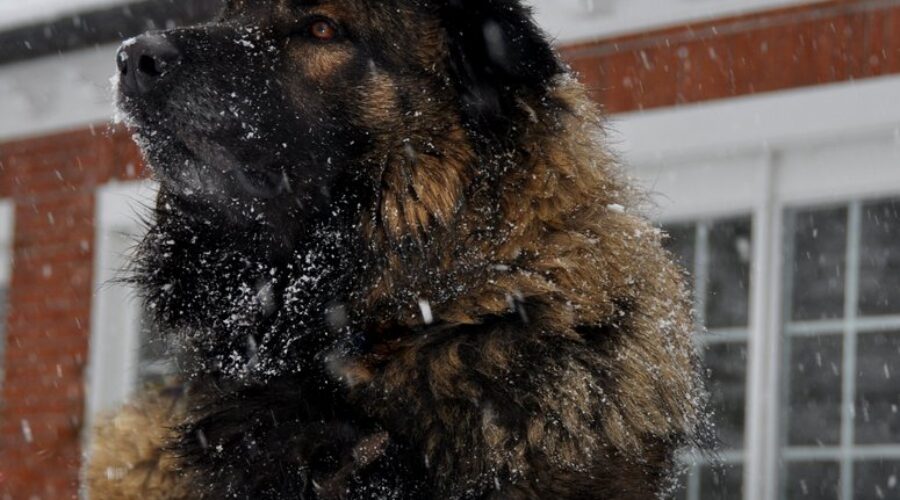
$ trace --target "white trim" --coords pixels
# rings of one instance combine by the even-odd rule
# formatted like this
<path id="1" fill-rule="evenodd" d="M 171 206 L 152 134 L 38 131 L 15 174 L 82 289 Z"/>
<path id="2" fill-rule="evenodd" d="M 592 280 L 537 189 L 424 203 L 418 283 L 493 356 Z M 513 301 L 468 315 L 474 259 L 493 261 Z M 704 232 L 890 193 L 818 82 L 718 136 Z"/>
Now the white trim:
<path id="1" fill-rule="evenodd" d="M 787 461 L 832 461 L 838 463 L 843 459 L 854 461 L 877 460 L 900 460 L 900 445 L 892 444 L 890 445 L 859 445 L 846 449 L 836 446 L 792 447 L 784 451 L 783 458 Z M 852 496 L 844 498 L 852 498 Z"/>
<path id="2" fill-rule="evenodd" d="M 97 196 L 97 220 L 94 275 L 95 293 L 92 309 L 90 355 L 88 367 L 88 380 L 86 412 L 86 420 L 89 424 L 97 413 L 113 410 L 126 399 L 134 387 L 138 352 L 138 305 L 131 290 L 127 287 L 113 282 L 119 276 L 128 246 L 123 244 L 123 237 L 137 237 L 141 229 L 138 214 L 146 213 L 146 208 L 152 206 L 156 191 L 155 184 L 146 182 L 111 183 L 100 189 Z"/>
<path id="3" fill-rule="evenodd" d="M 61 18 L 65 16 L 77 17 L 78 14 L 92 9 L 126 3 L 127 0 L 29 0 L 25 2 L 18 0 L 0 0 L 0 29 L 6 30 L 33 23 Z"/>
<path id="4" fill-rule="evenodd" d="M 536 10 L 536 18 L 549 35 L 561 42 L 574 42 L 649 30 L 686 23 L 707 21 L 728 16 L 789 6 L 815 3 L 820 0 L 604 0 L 531 0 Z"/>
<path id="5" fill-rule="evenodd" d="M 871 137 L 873 131 L 891 137 L 900 132 L 900 107 L 890 104 L 900 102 L 900 75 L 876 78 L 740 97 L 684 106 L 616 115 L 609 124 L 614 144 L 622 151 L 627 164 L 644 166 L 665 165 L 694 160 L 720 157 L 751 156 L 786 146 L 808 145 L 816 147 L 836 139 L 855 137 Z"/>
<path id="6" fill-rule="evenodd" d="M 900 190 L 900 134 L 900 127 L 896 131 L 870 129 L 866 137 L 835 137 L 821 144 L 785 149 L 779 157 L 776 185 L 776 196 L 790 206 L 801 205 L 835 203 L 847 204 L 847 199 L 874 198 L 895 194 Z"/>
<path id="7" fill-rule="evenodd" d="M 845 83 L 657 111 L 616 116 L 611 123 L 613 145 L 639 182 L 650 192 L 664 194 L 656 198 L 660 220 L 675 220 L 746 213 L 761 205 L 761 197 L 769 196 L 758 186 L 766 180 L 768 162 L 774 162 L 772 184 L 774 200 L 789 204 L 837 201 L 862 197 L 875 197 L 900 191 L 900 107 L 884 104 L 900 101 L 900 77 L 886 77 L 858 83 Z"/>
<path id="8" fill-rule="evenodd" d="M 7 286 L 11 281 L 14 245 L 15 206 L 13 202 L 8 199 L 0 200 L 0 285 Z M 1 365 L 3 360 L 0 360 Z"/>
<path id="9" fill-rule="evenodd" d="M 862 203 L 858 200 L 850 203 L 848 211 L 848 223 L 845 272 L 844 318 L 847 326 L 843 336 L 842 363 L 842 393 L 840 437 L 841 448 L 846 451 L 853 449 L 855 442 L 855 406 L 857 363 L 857 307 L 859 294 L 860 250 L 862 227 Z M 845 455 L 840 461 L 840 475 L 841 499 L 851 500 L 853 496 L 854 480 L 853 460 Z"/>
<path id="10" fill-rule="evenodd" d="M 768 320 L 773 310 L 777 311 L 777 301 L 774 306 L 769 296 L 774 296 L 776 301 L 781 298 L 775 290 L 766 289 L 773 275 L 777 277 L 778 271 L 779 254 L 772 251 L 773 245 L 781 245 L 777 232 L 778 221 L 781 216 L 773 207 L 773 167 L 771 155 L 766 155 L 763 160 L 762 171 L 757 189 L 761 196 L 753 209 L 753 255 L 751 267 L 750 314 L 750 337 L 748 341 L 747 380 L 747 407 L 745 411 L 745 450 L 752 449 L 745 466 L 745 478 L 768 478 L 766 451 L 770 446 L 759 446 L 770 438 L 771 419 L 767 409 L 778 407 L 779 397 L 768 389 L 776 384 L 769 378 L 775 374 L 772 365 L 777 356 L 773 358 L 771 350 L 774 342 L 765 342 L 770 327 Z M 766 498 L 766 481 L 745 481 L 744 496 L 749 499 Z"/>
<path id="11" fill-rule="evenodd" d="M 114 114 L 112 85 L 109 78 L 115 73 L 115 52 L 118 44 L 110 44 L 22 62 L 0 65 L 0 141 L 47 134 L 71 129 L 82 128 L 87 125 L 109 123 Z"/>
<path id="12" fill-rule="evenodd" d="M 846 328 L 846 321 L 842 318 L 832 320 L 821 320 L 790 322 L 785 325 L 785 332 L 792 336 L 812 336 L 828 334 L 842 334 Z M 854 319 L 854 328 L 860 336 L 869 333 L 878 333 L 891 330 L 900 330 L 900 315 L 887 315 L 889 316 L 858 317 Z"/>
<path id="13" fill-rule="evenodd" d="M 629 171 L 636 177 L 636 181 L 655 196 L 655 208 L 659 219 L 667 222 L 740 216 L 750 214 L 760 201 L 759 185 L 764 181 L 766 155 L 761 153 L 752 155 L 714 156 L 675 163 L 643 165 L 635 164 Z M 703 189 L 707 186 L 728 186 L 730 189 Z"/>
<path id="14" fill-rule="evenodd" d="M 11 199 L 2 199 L 0 203 L 0 287 L 8 290 L 4 299 L 7 303 L 4 309 L 6 316 L 0 316 L 0 322 L 4 322 L 0 329 L 0 389 L 5 378 L 5 354 L 7 350 L 7 332 L 6 326 L 10 308 L 8 307 L 10 298 L 9 290 L 12 279 L 12 270 L 14 262 L 14 240 L 15 206 Z"/>

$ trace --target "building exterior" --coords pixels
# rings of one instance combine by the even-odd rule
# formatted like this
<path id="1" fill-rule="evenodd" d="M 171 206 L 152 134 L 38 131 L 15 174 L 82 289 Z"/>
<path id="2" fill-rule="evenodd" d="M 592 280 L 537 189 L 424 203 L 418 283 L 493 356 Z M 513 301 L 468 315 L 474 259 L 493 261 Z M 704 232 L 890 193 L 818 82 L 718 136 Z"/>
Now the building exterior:
<path id="1" fill-rule="evenodd" d="M 652 214 L 672 233 L 671 246 L 693 278 L 698 326 L 710 331 L 700 340 L 710 373 L 726 467 L 715 473 L 702 455 L 684 457 L 691 471 L 680 496 L 689 499 L 859 499 L 900 497 L 900 76 L 900 2 L 893 0 L 543 0 L 536 2 L 538 17 L 610 118 L 610 140 L 637 181 L 655 196 Z M 217 1 L 34 1 L 37 10 L 0 0 L 0 36 L 0 287 L 4 319 L 0 347 L 0 498 L 54 499 L 75 497 L 92 415 L 117 406 L 140 381 L 161 374 L 155 351 L 143 343 L 139 302 L 113 281 L 141 227 L 138 215 L 154 193 L 126 130 L 112 123 L 109 83 L 117 41 L 145 29 L 198 21 L 214 11 Z"/>

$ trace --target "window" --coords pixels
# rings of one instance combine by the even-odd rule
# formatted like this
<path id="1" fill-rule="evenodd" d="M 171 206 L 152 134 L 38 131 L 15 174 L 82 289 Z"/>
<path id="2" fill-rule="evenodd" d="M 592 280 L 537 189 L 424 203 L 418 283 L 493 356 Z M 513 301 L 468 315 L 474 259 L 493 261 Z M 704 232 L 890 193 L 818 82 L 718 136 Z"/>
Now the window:
<path id="1" fill-rule="evenodd" d="M 722 443 L 722 467 L 711 467 L 700 455 L 689 457 L 690 471 L 680 495 L 687 500 L 714 499 L 737 499 L 741 497 L 744 454 L 744 422 L 745 418 L 747 347 L 749 328 L 750 269 L 752 257 L 752 232 L 750 216 L 699 222 L 670 224 L 665 227 L 670 236 L 668 246 L 692 279 L 695 317 L 697 325 L 699 347 L 710 382 L 711 405 L 715 412 L 713 419 Z"/>
<path id="2" fill-rule="evenodd" d="M 701 345 L 711 378 L 712 399 L 723 447 L 724 471 L 717 474 L 701 456 L 695 458 L 680 498 L 869 500 L 900 497 L 900 382 L 900 278 L 900 108 L 883 106 L 884 102 L 900 102 L 900 76 L 875 79 L 618 116 L 612 126 L 624 140 L 622 156 L 653 197 L 657 217 L 673 236 L 669 246 L 692 272 L 698 318 L 709 330 Z M 750 249 L 749 271 L 729 263 L 728 245 L 717 244 L 741 219 Z M 735 283 L 738 273 L 749 274 L 748 289 L 720 289 L 718 283 Z"/>
<path id="3" fill-rule="evenodd" d="M 164 349 L 154 339 L 152 327 L 145 319 L 140 298 L 128 284 L 122 282 L 123 272 L 142 234 L 141 213 L 153 205 L 155 186 L 149 183 L 130 183 L 126 184 L 114 184 L 104 187 L 99 194 L 97 211 L 98 217 L 95 274 L 96 295 L 93 312 L 89 388 L 88 422 L 97 413 L 114 409 L 123 402 L 138 388 L 150 383 L 163 381 L 170 372 L 170 367 L 164 360 Z"/>
<path id="4" fill-rule="evenodd" d="M 173 366 L 168 357 L 165 345 L 161 340 L 154 323 L 151 322 L 145 313 L 146 309 L 145 304 L 139 302 L 137 306 L 139 316 L 138 321 L 138 349 L 136 365 L 136 386 L 140 387 L 148 385 L 164 383 L 173 372 Z"/>
<path id="5" fill-rule="evenodd" d="M 785 215 L 785 288 L 783 359 L 784 366 L 782 452 L 786 466 L 783 478 L 783 498 L 887 498 L 900 496 L 900 487 L 897 483 L 900 472 L 900 198 L 890 200 L 857 201 L 844 205 L 791 209 Z"/>

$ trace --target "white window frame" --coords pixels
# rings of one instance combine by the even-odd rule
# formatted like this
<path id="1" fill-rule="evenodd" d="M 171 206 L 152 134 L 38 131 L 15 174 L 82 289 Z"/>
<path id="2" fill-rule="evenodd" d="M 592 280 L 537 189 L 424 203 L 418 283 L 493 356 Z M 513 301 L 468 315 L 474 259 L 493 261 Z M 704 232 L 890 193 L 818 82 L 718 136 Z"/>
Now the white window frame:
<path id="1" fill-rule="evenodd" d="M 15 205 L 10 199 L 2 199 L 0 203 L 0 288 L 6 288 L 8 292 L 6 299 L 8 302 L 11 297 L 11 289 L 14 243 Z M 7 343 L 8 335 L 8 316 L 10 309 L 7 303 L 6 315 L 0 317 L 0 321 L 4 322 L 3 328 L 0 334 L 0 388 L 2 388 L 5 377 L 5 364 L 8 347 Z"/>
<path id="2" fill-rule="evenodd" d="M 148 180 L 124 183 L 112 183 L 98 189 L 96 203 L 96 225 L 94 263 L 94 297 L 92 309 L 90 354 L 88 372 L 86 429 L 90 429 L 94 417 L 105 412 L 113 411 L 129 397 L 135 388 L 140 344 L 140 304 L 133 290 L 115 280 L 122 277 L 122 261 L 128 257 L 118 243 L 124 235 L 138 237 L 143 229 L 140 220 L 155 203 L 156 185 Z"/>
<path id="3" fill-rule="evenodd" d="M 878 197 L 850 198 L 839 204 L 825 204 L 822 208 L 841 208 L 847 210 L 847 226 L 844 285 L 844 309 L 840 318 L 826 320 L 798 321 L 783 321 L 782 326 L 785 336 L 793 337 L 840 336 L 842 344 L 841 359 L 841 394 L 839 439 L 837 443 L 823 446 L 799 445 L 782 445 L 782 458 L 789 462 L 805 462 L 818 461 L 834 463 L 840 467 L 839 490 L 841 499 L 852 498 L 854 485 L 854 464 L 867 459 L 900 460 L 900 444 L 855 444 L 855 397 L 858 386 L 856 379 L 858 337 L 900 329 L 900 315 L 895 314 L 860 318 L 858 312 L 861 247 L 863 216 L 863 205 L 868 201 L 878 201 Z M 803 204 L 790 209 L 818 209 L 821 204 L 811 206 Z M 900 193 L 896 193 L 893 198 L 900 198 Z M 782 399 L 782 404 L 788 403 Z"/>
<path id="4" fill-rule="evenodd" d="M 612 120 L 612 142 L 617 143 L 631 174 L 653 193 L 659 193 L 655 215 L 663 224 L 746 214 L 753 215 L 753 259 L 751 269 L 750 336 L 748 340 L 746 425 L 745 429 L 744 498 L 758 500 L 780 498 L 781 443 L 780 438 L 781 385 L 783 217 L 787 208 L 840 202 L 848 205 L 853 201 L 900 195 L 900 106 L 900 78 L 892 76 L 725 100 L 689 106 L 618 115 Z M 841 499 L 846 500 L 853 487 L 844 480 Z"/>
<path id="5" fill-rule="evenodd" d="M 555 39 L 568 43 L 657 29 L 685 23 L 702 22 L 717 18 L 820 2 L 820 0 L 614 0 L 530 0 L 536 11 L 536 17 L 546 31 Z"/>

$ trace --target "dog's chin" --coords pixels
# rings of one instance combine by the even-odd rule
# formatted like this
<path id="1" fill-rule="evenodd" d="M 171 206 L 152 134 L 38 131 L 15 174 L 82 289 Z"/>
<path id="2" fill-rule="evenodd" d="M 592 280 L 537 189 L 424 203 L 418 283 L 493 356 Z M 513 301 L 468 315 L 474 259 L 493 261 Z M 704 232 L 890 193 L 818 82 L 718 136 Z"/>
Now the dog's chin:
<path id="1" fill-rule="evenodd" d="M 136 139 L 148 161 L 150 170 L 156 179 L 165 187 L 167 192 L 180 196 L 215 201 L 231 205 L 240 202 L 249 203 L 273 200 L 290 192 L 290 184 L 283 171 L 268 165 L 257 165 L 240 160 L 237 154 L 217 141 L 197 132 L 191 132 L 175 134 L 147 127 L 134 127 Z"/>

